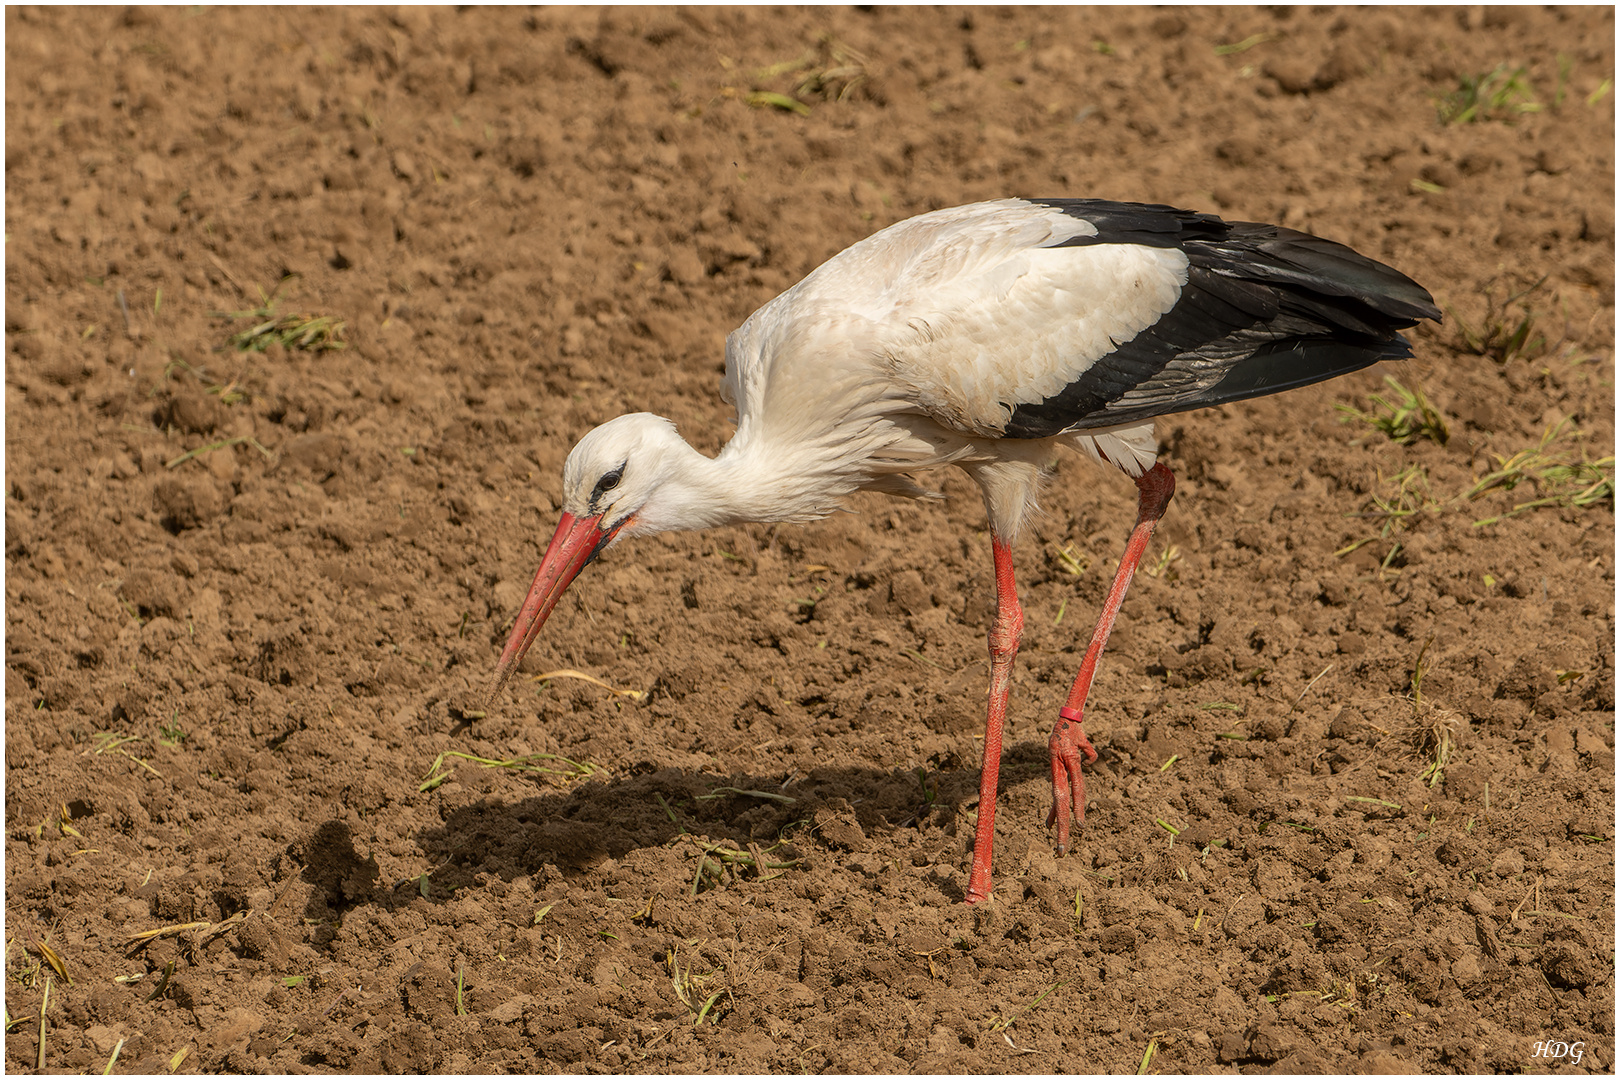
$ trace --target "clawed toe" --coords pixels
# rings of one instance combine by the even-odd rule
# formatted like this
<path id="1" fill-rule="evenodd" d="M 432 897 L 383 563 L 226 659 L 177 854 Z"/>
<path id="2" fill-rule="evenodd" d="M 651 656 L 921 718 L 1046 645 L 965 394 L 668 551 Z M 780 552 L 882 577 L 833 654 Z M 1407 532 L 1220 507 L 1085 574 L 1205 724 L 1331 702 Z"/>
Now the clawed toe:
<path id="1" fill-rule="evenodd" d="M 1063 854 L 1068 851 L 1071 820 L 1078 825 L 1084 821 L 1086 802 L 1086 788 L 1082 760 L 1087 764 L 1097 761 L 1097 752 L 1085 735 L 1077 717 L 1061 716 L 1054 728 L 1049 744 L 1054 797 L 1047 821 L 1048 828 L 1056 827 L 1055 847 L 1058 853 Z"/>

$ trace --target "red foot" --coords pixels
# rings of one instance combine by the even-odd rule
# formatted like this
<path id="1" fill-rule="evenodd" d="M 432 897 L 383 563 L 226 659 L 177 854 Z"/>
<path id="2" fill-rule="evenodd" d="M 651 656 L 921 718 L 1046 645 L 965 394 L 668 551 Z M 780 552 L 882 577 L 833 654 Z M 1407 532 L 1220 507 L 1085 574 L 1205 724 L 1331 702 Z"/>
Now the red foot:
<path id="1" fill-rule="evenodd" d="M 1060 855 L 1068 850 L 1071 813 L 1076 825 L 1084 824 L 1086 787 L 1081 758 L 1088 764 L 1096 761 L 1098 754 L 1084 733 L 1079 710 L 1063 708 L 1049 740 L 1054 797 L 1047 821 L 1047 827 L 1057 826 L 1056 847 Z"/>

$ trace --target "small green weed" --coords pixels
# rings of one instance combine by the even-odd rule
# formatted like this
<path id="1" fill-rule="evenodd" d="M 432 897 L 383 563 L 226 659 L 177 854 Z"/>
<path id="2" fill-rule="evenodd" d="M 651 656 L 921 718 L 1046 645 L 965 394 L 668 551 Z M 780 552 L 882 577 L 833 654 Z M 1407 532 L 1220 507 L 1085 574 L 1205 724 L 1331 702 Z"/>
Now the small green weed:
<path id="1" fill-rule="evenodd" d="M 988 1025 L 990 1032 L 1004 1032 L 1021 1016 L 1040 1005 L 1045 999 L 1067 984 L 1068 979 L 1057 983 L 1042 992 L 1027 1004 L 1004 1016 L 998 1014 Z"/>
<path id="2" fill-rule="evenodd" d="M 1138 1075 L 1148 1075 L 1147 1070 L 1156 1052 L 1158 1043 L 1156 1039 L 1150 1039 L 1136 1073 Z"/>
<path id="3" fill-rule="evenodd" d="M 868 58 L 859 51 L 836 40 L 830 35 L 822 35 L 808 67 L 795 88 L 795 94 L 799 97 L 815 96 L 828 101 L 845 101 L 868 80 Z"/>
<path id="4" fill-rule="evenodd" d="M 226 342 L 228 346 L 244 352 L 252 351 L 263 352 L 275 343 L 287 348 L 311 351 L 337 350 L 347 347 L 343 337 L 345 322 L 334 316 L 317 316 L 305 314 L 276 314 L 280 290 L 287 284 L 285 280 L 269 296 L 260 291 L 262 302 L 258 308 L 233 312 L 212 312 L 211 316 L 236 322 L 244 319 L 254 321 L 249 328 L 231 335 Z"/>
<path id="5" fill-rule="evenodd" d="M 1056 549 L 1054 554 L 1048 556 L 1048 562 L 1054 565 L 1063 572 L 1076 577 L 1084 575 L 1091 563 L 1091 557 L 1084 552 L 1077 553 L 1072 543 L 1060 549 Z"/>
<path id="6" fill-rule="evenodd" d="M 1347 405 L 1338 405 L 1342 423 L 1360 422 L 1398 443 L 1409 444 L 1426 438 L 1444 447 L 1449 438 L 1449 430 L 1443 417 L 1429 401 L 1421 388 L 1408 388 L 1392 375 L 1386 375 L 1383 379 L 1393 393 L 1392 400 L 1376 394 L 1368 396 L 1373 408 L 1367 413 Z"/>
<path id="7" fill-rule="evenodd" d="M 162 779 L 163 775 L 146 761 L 123 749 L 124 744 L 141 741 L 146 737 L 113 732 L 104 732 L 92 735 L 92 740 L 96 745 L 93 754 L 98 755 L 111 751 L 125 757 L 139 765 L 148 772 Z"/>
<path id="8" fill-rule="evenodd" d="M 1448 305 L 1444 309 L 1458 330 L 1457 344 L 1460 349 L 1481 356 L 1487 356 L 1503 364 L 1519 358 L 1531 359 L 1546 354 L 1550 349 L 1546 336 L 1537 330 L 1537 314 L 1525 300 L 1547 281 L 1546 275 L 1527 287 L 1508 293 L 1498 301 L 1494 286 L 1488 286 L 1484 293 L 1485 313 L 1479 325 L 1473 325 Z"/>
<path id="9" fill-rule="evenodd" d="M 925 809 L 924 815 L 933 809 L 938 799 L 938 785 L 929 781 L 927 770 L 922 766 L 917 766 L 916 772 Z"/>
<path id="10" fill-rule="evenodd" d="M 796 59 L 778 62 L 756 70 L 751 75 L 756 87 L 745 96 L 746 104 L 759 108 L 772 108 L 808 116 L 811 110 L 805 99 L 839 102 L 848 99 L 867 81 L 867 58 L 860 52 L 824 34 L 815 45 Z M 792 90 L 784 92 L 768 88 L 764 85 L 781 79 L 785 76 L 793 76 Z"/>
<path id="11" fill-rule="evenodd" d="M 718 1013 L 713 1013 L 714 1006 L 721 998 L 730 992 L 724 988 L 704 995 L 707 983 L 721 972 L 717 969 L 701 975 L 695 973 L 692 961 L 688 961 L 684 970 L 681 964 L 680 947 L 677 943 L 669 949 L 665 958 L 666 967 L 670 974 L 673 988 L 680 1001 L 695 1016 L 694 1027 L 701 1026 L 707 1018 L 714 1024 L 718 1024 Z"/>
<path id="12" fill-rule="evenodd" d="M 1380 539 L 1386 539 L 1399 530 L 1409 526 L 1418 515 L 1443 508 L 1443 503 L 1432 496 L 1427 470 L 1417 465 L 1409 465 L 1390 477 L 1385 484 L 1386 493 L 1371 495 L 1371 509 L 1345 514 L 1347 518 L 1370 519 L 1378 524 L 1378 531 L 1334 552 L 1339 556 L 1347 555 L 1367 543 Z"/>
<path id="13" fill-rule="evenodd" d="M 1461 717 L 1453 710 L 1441 707 L 1424 698 L 1421 687 L 1424 675 L 1432 668 L 1433 662 L 1425 664 L 1425 656 L 1434 639 L 1432 635 L 1421 648 L 1414 663 L 1408 696 L 1412 707 L 1411 727 L 1408 734 L 1408 741 L 1428 763 L 1421 776 L 1431 789 L 1442 783 L 1459 735 L 1465 726 Z"/>
<path id="14" fill-rule="evenodd" d="M 1438 100 L 1436 104 L 1441 122 L 1446 125 L 1490 121 L 1510 122 L 1522 115 L 1541 111 L 1543 107 L 1537 99 L 1525 67 L 1511 67 L 1501 64 L 1489 72 L 1462 76 L 1457 89 Z"/>
<path id="15" fill-rule="evenodd" d="M 721 843 L 701 845 L 696 870 L 688 895 L 695 896 L 706 887 L 714 888 L 724 884 L 727 869 L 735 876 L 747 871 L 753 871 L 758 881 L 765 882 L 782 876 L 786 870 L 798 867 L 802 861 L 796 857 L 779 861 L 766 858 L 784 845 L 786 840 L 779 840 L 774 844 L 763 849 L 757 844 L 750 844 L 746 851 L 726 847 Z"/>
<path id="16" fill-rule="evenodd" d="M 598 771 L 598 766 L 585 762 L 580 762 L 557 755 L 542 753 L 527 755 L 512 759 L 491 759 L 460 751 L 445 751 L 438 756 L 418 787 L 419 792 L 430 791 L 444 783 L 454 774 L 442 768 L 447 757 L 462 758 L 486 768 L 494 768 L 554 776 L 566 781 L 590 776 Z"/>
<path id="17" fill-rule="evenodd" d="M 173 711 L 169 724 L 160 726 L 160 742 L 165 745 L 177 747 L 186 740 L 187 734 L 178 723 L 178 708 Z"/>
<path id="18" fill-rule="evenodd" d="M 1179 574 L 1172 564 L 1182 559 L 1182 554 L 1178 545 L 1170 544 L 1162 552 L 1153 566 L 1143 568 L 1143 572 L 1150 577 L 1162 578 L 1166 581 L 1175 581 L 1179 579 Z"/>
<path id="19" fill-rule="evenodd" d="M 222 405 L 229 406 L 237 404 L 247 399 L 247 395 L 234 378 L 223 384 L 215 382 L 203 366 L 195 366 L 177 357 L 172 359 L 165 366 L 162 377 L 164 382 L 168 382 L 178 372 L 189 373 L 203 384 L 206 392 L 219 398 Z M 154 386 L 153 393 L 158 392 L 158 387 Z"/>
<path id="20" fill-rule="evenodd" d="M 1530 510 L 1550 506 L 1582 509 L 1607 503 L 1612 505 L 1614 497 L 1614 454 L 1591 460 L 1583 447 L 1560 445 L 1569 441 L 1584 443 L 1584 434 L 1574 429 L 1567 418 L 1546 429 L 1538 445 L 1507 456 L 1494 455 L 1498 467 L 1477 481 L 1461 499 L 1473 501 L 1496 489 L 1512 490 L 1526 481 L 1537 491 L 1537 497 L 1517 504 L 1504 513 L 1476 521 L 1474 527 L 1483 527 Z"/>
<path id="21" fill-rule="evenodd" d="M 1516 503 L 1506 511 L 1472 522 L 1479 529 L 1532 510 L 1549 507 L 1581 509 L 1613 504 L 1615 493 L 1615 458 L 1612 454 L 1592 459 L 1585 447 L 1585 434 L 1573 428 L 1567 417 L 1548 428 L 1536 445 L 1507 455 L 1493 454 L 1497 467 L 1474 482 L 1468 490 L 1442 500 L 1432 493 L 1426 468 L 1411 464 L 1386 479 L 1381 477 L 1367 509 L 1344 515 L 1348 518 L 1376 521 L 1377 530 L 1335 551 L 1341 558 L 1376 540 L 1385 540 L 1409 528 L 1420 515 L 1453 510 L 1498 490 L 1510 491 L 1526 483 L 1535 491 L 1535 497 Z M 1385 558 L 1382 570 L 1388 572 L 1400 548 L 1396 543 Z"/>

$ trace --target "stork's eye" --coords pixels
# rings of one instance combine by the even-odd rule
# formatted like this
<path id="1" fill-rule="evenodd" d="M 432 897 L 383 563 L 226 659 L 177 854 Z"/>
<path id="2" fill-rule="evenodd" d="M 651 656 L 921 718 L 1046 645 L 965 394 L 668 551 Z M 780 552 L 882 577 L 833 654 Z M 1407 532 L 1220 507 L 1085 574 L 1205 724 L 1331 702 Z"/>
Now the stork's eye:
<path id="1" fill-rule="evenodd" d="M 593 503 L 606 492 L 615 488 L 621 482 L 626 465 L 622 464 L 620 466 L 602 476 L 595 485 L 592 494 Z"/>

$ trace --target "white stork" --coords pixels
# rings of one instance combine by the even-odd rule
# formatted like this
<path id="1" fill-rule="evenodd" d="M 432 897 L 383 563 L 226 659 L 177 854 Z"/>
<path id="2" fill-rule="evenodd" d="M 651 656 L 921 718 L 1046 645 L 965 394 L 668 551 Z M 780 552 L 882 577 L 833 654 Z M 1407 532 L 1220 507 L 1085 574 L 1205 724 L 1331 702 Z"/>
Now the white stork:
<path id="1" fill-rule="evenodd" d="M 1049 740 L 1054 797 L 1048 819 L 1061 854 L 1086 807 L 1082 763 L 1097 759 L 1080 721 L 1093 673 L 1138 563 L 1174 491 L 1173 476 L 1156 458 L 1155 417 L 1303 386 L 1412 353 L 1400 330 L 1441 316 L 1427 291 L 1402 274 L 1334 242 L 1276 226 L 1237 222 L 1165 206 L 1076 199 L 1001 199 L 923 214 L 885 229 L 846 249 L 749 317 L 727 340 L 722 397 L 736 408 L 736 433 L 715 459 L 686 444 L 670 421 L 645 412 L 618 417 L 583 436 L 564 467 L 563 513 L 505 646 L 489 697 L 504 687 L 570 581 L 602 550 L 630 536 L 743 522 L 803 522 L 827 516 L 860 488 L 921 497 L 912 472 L 950 462 L 980 485 L 991 526 L 998 609 L 989 637 L 991 674 L 973 858 L 965 899 L 971 904 L 989 897 L 995 802 L 1010 675 L 1023 627 L 1010 548 L 1035 509 L 1044 466 L 1061 445 L 1120 468 L 1139 488 L 1139 514 L 1079 672 Z"/>

